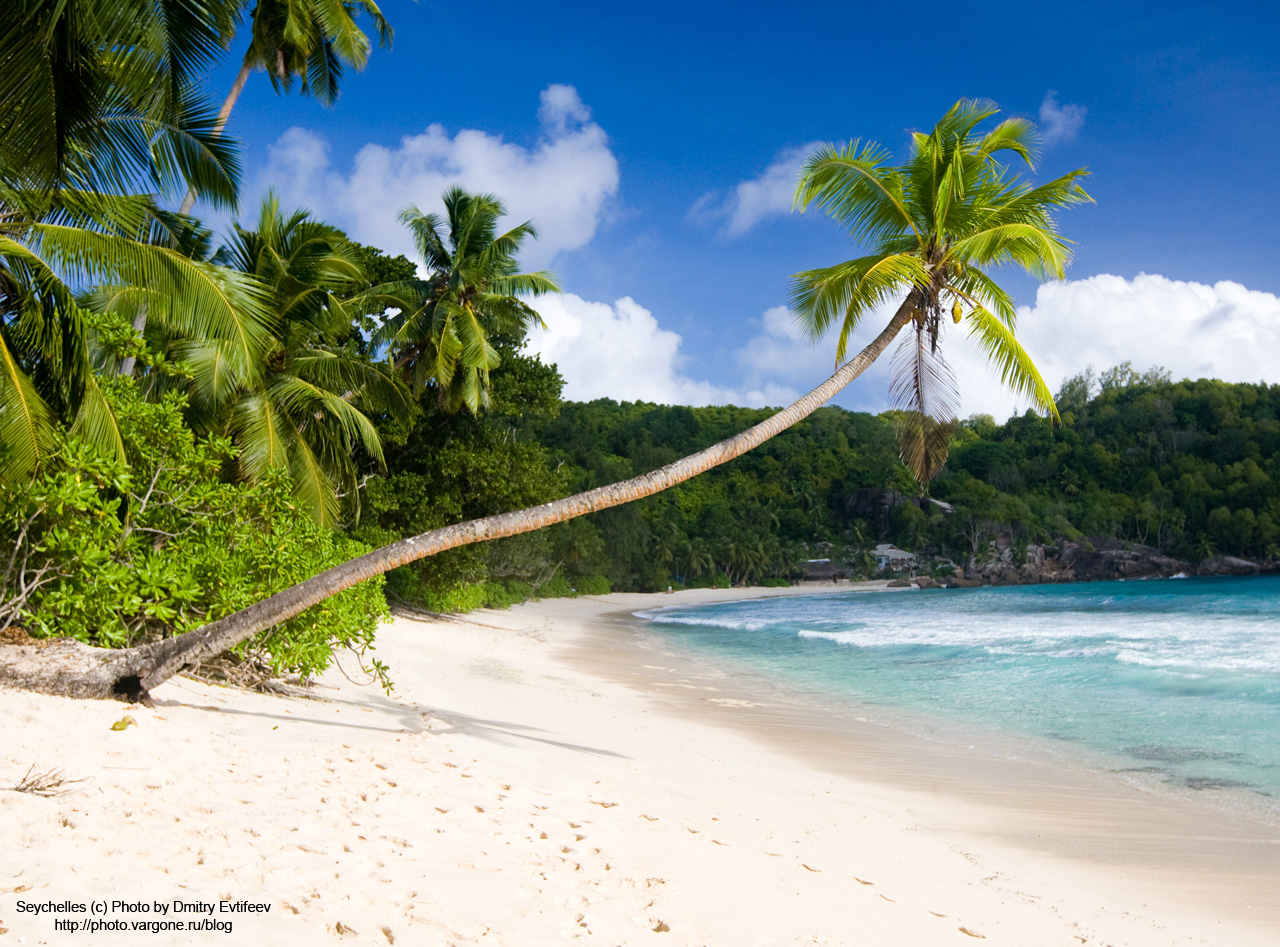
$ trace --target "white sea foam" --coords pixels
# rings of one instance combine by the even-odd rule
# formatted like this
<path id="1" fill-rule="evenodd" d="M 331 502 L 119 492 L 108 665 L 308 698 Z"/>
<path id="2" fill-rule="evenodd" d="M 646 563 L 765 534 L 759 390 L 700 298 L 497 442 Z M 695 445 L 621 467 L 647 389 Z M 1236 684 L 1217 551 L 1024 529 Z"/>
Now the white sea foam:
<path id="1" fill-rule="evenodd" d="M 916 595 L 807 596 L 650 613 L 663 632 L 696 647 L 722 652 L 787 686 L 789 681 L 806 692 L 848 697 L 880 706 L 932 714 L 1095 748 L 1125 758 L 1131 748 L 1171 753 L 1177 761 L 1166 764 L 1169 780 L 1228 780 L 1280 794 L 1280 581 L 1279 577 L 1253 580 L 1204 580 L 982 590 Z"/>

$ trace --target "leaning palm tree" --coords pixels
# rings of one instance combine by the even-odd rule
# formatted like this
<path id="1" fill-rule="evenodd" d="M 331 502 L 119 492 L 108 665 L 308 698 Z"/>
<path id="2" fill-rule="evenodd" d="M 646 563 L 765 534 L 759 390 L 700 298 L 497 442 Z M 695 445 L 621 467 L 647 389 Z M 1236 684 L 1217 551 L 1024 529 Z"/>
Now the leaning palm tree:
<path id="1" fill-rule="evenodd" d="M 372 288 L 371 293 L 394 305 L 398 310 L 386 318 L 373 337 L 376 343 L 387 347 L 396 367 L 415 391 L 433 390 L 442 407 L 453 412 L 465 407 L 476 413 L 489 404 L 489 373 L 501 359 L 489 336 L 543 323 L 538 313 L 522 298 L 560 291 L 549 272 L 521 273 L 516 259 L 523 241 L 536 237 L 536 229 L 527 221 L 499 234 L 498 223 L 507 211 L 492 195 L 472 194 L 454 186 L 442 195 L 446 215 L 425 214 L 411 205 L 399 217 L 411 232 L 428 275 L 423 279 Z"/>
<path id="2" fill-rule="evenodd" d="M 1071 252 L 1053 224 L 1052 209 L 1092 200 L 1080 186 L 1081 168 L 1035 188 L 995 160 L 997 154 L 1008 151 L 1032 166 L 1036 148 L 1035 125 L 1024 119 L 1007 119 L 979 137 L 974 128 L 998 112 L 991 102 L 961 100 L 938 123 L 930 134 L 914 133 L 910 157 L 900 168 L 885 165 L 890 152 L 875 143 L 823 146 L 804 165 L 795 198 L 798 207 L 820 206 L 871 252 L 837 265 L 796 274 L 791 300 L 799 324 L 816 341 L 838 323 L 836 364 L 844 359 L 850 338 L 864 317 L 886 302 L 899 303 L 890 325 L 912 325 L 895 354 L 890 394 L 899 410 L 902 461 L 922 485 L 944 464 L 959 401 L 955 380 L 939 349 L 948 314 L 965 328 L 1011 390 L 1056 418 L 1052 394 L 1015 336 L 1016 313 L 1013 301 L 990 274 L 993 267 L 1015 266 L 1038 278 L 1062 278 Z"/>
<path id="3" fill-rule="evenodd" d="M 1032 157 L 1033 126 L 1018 120 L 1002 122 L 985 135 L 975 136 L 974 129 L 995 107 L 961 100 L 928 135 L 917 135 L 905 165 L 886 166 L 887 154 L 873 146 L 822 149 L 805 170 L 798 193 L 798 205 L 820 204 L 872 245 L 870 255 L 848 263 L 827 279 L 813 273 L 798 275 L 795 294 L 801 317 L 817 331 L 842 316 L 841 344 L 869 309 L 889 299 L 898 303 L 895 313 L 875 338 L 820 386 L 763 422 L 717 444 L 647 474 L 536 507 L 457 524 L 392 543 L 197 630 L 124 652 L 90 652 L 74 676 L 0 668 L 0 678 L 73 695 L 137 699 L 193 661 L 222 651 L 362 581 L 418 559 L 465 544 L 527 532 L 654 494 L 743 454 L 812 413 L 870 366 L 909 325 L 920 347 L 941 338 L 943 306 L 953 297 L 960 302 L 959 319 L 968 318 L 972 333 L 1015 390 L 1036 392 L 1042 385 L 1022 350 L 1012 343 L 1011 304 L 983 267 L 1008 263 L 1060 278 L 1070 254 L 1053 221 L 1052 210 L 1089 199 L 1078 184 L 1083 169 L 1035 188 L 1020 181 L 995 158 L 1003 150 L 1029 161 Z M 930 408 L 925 390 L 919 408 Z"/>

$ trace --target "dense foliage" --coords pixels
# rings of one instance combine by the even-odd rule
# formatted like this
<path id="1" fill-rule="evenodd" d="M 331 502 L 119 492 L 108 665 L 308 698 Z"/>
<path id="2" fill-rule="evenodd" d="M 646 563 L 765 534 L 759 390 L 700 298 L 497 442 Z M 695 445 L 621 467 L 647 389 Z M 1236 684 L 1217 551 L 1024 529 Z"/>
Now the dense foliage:
<path id="1" fill-rule="evenodd" d="M 802 559 L 830 557 L 847 561 L 865 575 L 874 568 L 867 552 L 881 540 L 955 561 L 984 555 L 992 541 L 1003 538 L 1015 546 L 1065 539 L 1114 538 L 1146 544 L 1194 561 L 1216 552 L 1276 559 L 1280 530 L 1280 387 L 1201 380 L 1173 383 L 1157 370 L 1140 376 L 1125 364 L 1095 379 L 1090 371 L 1066 382 L 1059 394 L 1061 425 L 1029 413 L 998 426 L 989 416 L 973 416 L 958 428 L 949 464 L 932 485 L 932 496 L 952 508 L 917 497 L 914 482 L 900 462 L 893 414 L 874 416 L 829 406 L 750 454 L 662 494 L 570 523 L 578 549 L 563 565 L 570 577 L 602 575 L 617 589 L 661 590 L 670 584 L 755 583 L 797 575 Z M 661 466 L 761 420 L 768 411 L 727 407 L 695 408 L 602 400 L 529 416 L 504 444 L 528 459 L 525 476 L 554 465 L 563 482 L 543 481 L 543 488 L 568 493 L 620 480 Z M 551 555 L 546 541 L 507 558 L 500 568 L 531 574 L 563 557 Z M 446 572 L 434 566 L 421 572 L 425 587 L 458 588 L 488 576 L 479 569 Z M 492 508 L 463 502 L 453 508 L 467 517 Z M 474 565 L 490 555 L 482 545 L 465 556 Z M 467 488 L 461 476 L 451 482 L 452 495 Z"/>
<path id="2" fill-rule="evenodd" d="M 968 422 L 945 476 L 936 484 L 937 495 L 955 502 L 966 517 L 983 519 L 1023 540 L 1052 537 L 1107 536 L 1143 543 L 1193 561 L 1217 552 L 1256 558 L 1278 558 L 1280 538 L 1280 386 L 1233 384 L 1210 380 L 1172 382 L 1157 371 L 1139 375 L 1125 365 L 1103 374 L 1097 397 L 1089 398 L 1094 383 L 1090 372 L 1068 381 L 1060 394 L 1064 424 L 1056 429 L 1034 416 L 1013 419 L 1001 427 L 981 418 Z"/>
<path id="3" fill-rule="evenodd" d="M 912 482 L 897 456 L 897 439 L 891 420 L 826 407 L 746 456 L 659 495 L 589 517 L 586 524 L 600 534 L 601 550 L 593 565 L 618 588 L 657 590 L 672 584 L 753 583 L 790 577 L 821 542 L 854 547 L 862 542 L 864 525 L 842 513 L 848 499 L 865 483 L 908 489 Z M 536 436 L 573 470 L 573 489 L 586 489 L 649 471 L 761 421 L 770 411 L 729 407 L 695 408 L 601 402 L 566 405 L 556 420 L 531 425 Z"/>
<path id="4" fill-rule="evenodd" d="M 229 441 L 219 438 L 196 439 L 184 423 L 182 397 L 173 393 L 159 403 L 143 402 L 130 381 L 112 380 L 105 387 L 120 424 L 126 457 L 123 461 L 74 436 L 62 435 L 56 454 L 32 484 L 0 494 L 0 530 L 13 541 L 6 569 L 0 576 L 0 627 L 17 621 L 34 634 L 67 636 L 101 646 L 122 646 L 190 630 L 366 551 L 365 547 L 318 524 L 293 502 L 288 478 L 280 471 L 254 484 L 228 483 L 219 475 L 236 453 Z M 327 666 L 334 646 L 365 652 L 386 609 L 380 579 L 347 591 L 237 648 L 239 658 L 262 671 L 313 674 Z"/>
<path id="5" fill-rule="evenodd" d="M 555 369 L 522 352 L 523 333 L 494 336 L 492 342 L 502 361 L 492 372 L 490 390 L 492 410 L 479 414 L 448 411 L 434 398 L 424 403 L 408 431 L 386 424 L 387 472 L 368 480 L 363 499 L 364 513 L 353 534 L 375 546 L 446 525 L 544 502 L 567 493 L 567 471 L 556 468 L 548 451 L 518 432 L 522 419 L 553 416 L 560 408 L 561 378 Z M 553 531 L 513 537 L 499 542 L 455 549 L 396 570 L 388 576 L 389 595 L 439 611 L 472 608 L 485 604 L 504 605 L 524 599 L 536 589 L 543 595 L 562 590 L 558 555 L 560 535 Z M 578 575 L 571 561 L 569 574 Z"/>

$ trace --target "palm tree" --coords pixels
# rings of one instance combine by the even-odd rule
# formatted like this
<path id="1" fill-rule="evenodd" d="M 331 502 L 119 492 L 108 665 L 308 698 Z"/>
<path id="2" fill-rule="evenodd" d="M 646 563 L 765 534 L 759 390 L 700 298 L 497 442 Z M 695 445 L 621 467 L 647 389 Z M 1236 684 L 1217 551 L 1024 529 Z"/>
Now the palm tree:
<path id="1" fill-rule="evenodd" d="M 886 166 L 889 152 L 875 143 L 824 146 L 805 163 L 796 195 L 797 207 L 820 206 L 872 252 L 846 262 L 796 275 L 791 302 L 800 324 L 816 341 L 838 322 L 837 365 L 863 316 L 908 290 L 893 320 L 908 317 L 913 324 L 895 356 L 891 395 L 903 412 L 899 426 L 903 461 L 923 486 L 945 462 L 958 404 L 954 377 L 938 351 L 947 313 L 965 327 L 1009 388 L 1056 418 L 1052 394 L 1014 335 L 1016 316 L 1013 301 L 989 274 L 993 267 L 1014 265 L 1039 278 L 1062 278 L 1071 253 L 1052 220 L 1053 209 L 1091 200 L 1078 183 L 1087 172 L 1080 168 L 1036 188 L 994 159 L 1008 150 L 1031 166 L 1036 152 L 1035 125 L 1024 119 L 1007 119 L 977 138 L 975 127 L 998 112 L 992 102 L 961 100 L 947 112 L 929 135 L 914 133 L 910 157 L 902 167 Z"/>
<path id="2" fill-rule="evenodd" d="M 103 652 L 83 648 L 83 670 L 72 676 L 0 668 L 0 678 L 76 696 L 137 699 L 193 661 L 220 652 L 357 583 L 413 561 L 457 546 L 526 532 L 652 495 L 745 453 L 812 413 L 868 368 L 909 324 L 931 344 L 938 333 L 942 305 L 952 294 L 972 307 L 968 317 L 975 337 L 1015 389 L 1036 392 L 1043 386 L 1021 347 L 1015 347 L 1008 297 L 980 268 L 1007 261 L 1060 277 L 1069 256 L 1051 215 L 1052 209 L 1088 199 L 1076 183 L 1083 170 L 1036 188 L 1023 184 L 993 158 L 1002 149 L 1029 159 L 1034 138 L 1029 122 L 1004 122 L 977 141 L 971 137 L 974 126 L 994 109 L 963 100 L 947 113 L 929 136 L 917 135 L 909 161 L 899 169 L 884 166 L 886 156 L 877 146 L 822 149 L 805 170 L 797 197 L 801 207 L 816 202 L 837 216 L 860 238 L 874 241 L 878 255 L 842 265 L 827 280 L 800 273 L 795 294 L 815 331 L 836 314 L 843 314 L 847 331 L 840 332 L 840 358 L 857 318 L 884 299 L 902 299 L 880 334 L 822 384 L 788 407 L 749 429 L 655 471 L 536 507 L 449 526 L 389 544 L 190 633 L 125 651 Z M 985 301 L 998 311 L 993 318 L 983 306 Z"/>
<path id="3" fill-rule="evenodd" d="M 91 312 L 73 286 L 111 285 L 113 298 L 134 308 L 147 306 L 156 324 L 218 346 L 226 373 L 244 378 L 254 373 L 270 337 L 270 319 L 259 284 L 244 275 L 187 256 L 173 248 L 157 245 L 148 237 L 165 222 L 148 197 L 108 197 L 65 190 L 33 206 L 30 194 L 0 184 L 0 440 L 6 449 L 0 457 L 0 477 L 15 483 L 25 479 L 41 464 L 50 447 L 54 423 L 59 420 L 96 443 L 121 453 L 119 434 L 94 373 L 91 334 L 129 328 L 112 323 L 112 313 Z"/>
<path id="4" fill-rule="evenodd" d="M 238 74 L 216 118 L 214 135 L 221 134 L 250 74 L 256 69 L 265 70 L 277 92 L 289 93 L 296 78 L 304 94 L 311 94 L 325 106 L 331 106 L 337 99 L 345 65 L 361 70 L 366 66 L 371 47 L 370 40 L 356 24 L 356 17 L 363 12 L 371 17 L 383 48 L 390 48 L 393 32 L 374 0 L 257 0 L 249 16 L 251 39 Z M 184 199 L 179 212 L 186 215 L 194 205 L 197 195 L 193 190 Z"/>
<path id="5" fill-rule="evenodd" d="M 0 176 L 16 189 L 41 192 L 70 187 L 84 192 L 121 193 L 142 189 L 170 193 L 191 191 L 221 207 L 234 204 L 239 172 L 233 145 L 221 139 L 215 126 L 216 113 L 197 90 L 202 72 L 221 54 L 240 0 L 68 0 L 64 3 L 11 0 L 0 31 Z"/>
<path id="6" fill-rule="evenodd" d="M 113 419 L 93 374 L 90 335 L 119 329 L 83 309 L 72 287 L 108 283 L 137 307 L 151 306 L 160 324 L 203 333 L 226 344 L 229 361 L 243 368 L 253 363 L 264 338 L 265 314 L 251 282 L 155 243 L 158 232 L 186 225 L 159 211 L 151 198 L 128 193 L 140 189 L 195 191 L 223 207 L 234 202 L 239 173 L 232 147 L 211 132 L 212 114 L 194 91 L 198 72 L 218 54 L 235 5 L 234 0 L 72 0 L 58 4 L 18 0 L 0 28 L 0 443 L 0 477 L 20 481 L 36 468 L 47 451 L 54 421 L 60 419 L 102 445 L 120 447 Z"/>
<path id="7" fill-rule="evenodd" d="M 373 364 L 343 345 L 352 331 L 352 320 L 344 298 L 354 295 L 364 281 L 358 254 L 339 231 L 299 210 L 285 217 L 274 193 L 263 200 L 256 230 L 236 226 L 233 237 L 216 258 L 267 287 L 269 305 L 275 318 L 273 335 L 263 357 L 263 371 L 234 384 L 220 369 L 223 347 L 204 340 L 183 340 L 174 347 L 192 368 L 191 399 L 197 428 L 230 435 L 239 448 L 239 473 L 248 480 L 258 480 L 272 467 L 288 467 L 298 502 L 319 522 L 336 526 L 341 496 L 357 496 L 355 451 L 360 448 L 381 465 L 383 459 L 381 441 L 366 412 L 387 412 L 402 418 L 408 415 L 408 397 L 388 366 Z"/>
<path id="8" fill-rule="evenodd" d="M 500 358 L 489 338 L 492 333 L 523 329 L 530 323 L 542 325 L 541 317 L 522 298 L 560 290 L 548 272 L 521 273 L 516 259 L 522 243 L 537 234 L 530 221 L 499 234 L 498 221 L 507 212 L 499 200 L 491 195 L 472 195 L 455 186 L 444 193 L 445 219 L 410 206 L 399 217 L 410 230 L 428 275 L 425 279 L 374 287 L 369 293 L 382 296 L 399 308 L 375 333 L 374 342 L 388 347 L 396 368 L 417 393 L 433 387 L 441 406 L 453 412 L 465 407 L 476 413 L 489 404 L 488 373 L 499 364 Z"/>

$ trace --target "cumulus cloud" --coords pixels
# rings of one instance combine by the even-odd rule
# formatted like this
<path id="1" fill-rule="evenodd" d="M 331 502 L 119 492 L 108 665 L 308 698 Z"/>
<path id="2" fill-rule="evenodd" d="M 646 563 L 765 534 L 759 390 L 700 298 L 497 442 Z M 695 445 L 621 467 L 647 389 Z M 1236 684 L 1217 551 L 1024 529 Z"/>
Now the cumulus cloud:
<path id="1" fill-rule="evenodd" d="M 1083 125 L 1087 114 L 1087 107 L 1075 104 L 1059 104 L 1056 91 L 1049 90 L 1040 104 L 1039 115 L 1040 128 L 1044 145 L 1048 147 L 1073 140 Z"/>
<path id="2" fill-rule="evenodd" d="M 1273 354 L 1280 349 L 1280 298 L 1270 293 L 1250 290 L 1237 282 L 1223 281 L 1212 285 L 1172 280 L 1160 275 L 1140 274 L 1132 280 L 1105 274 L 1081 280 L 1043 284 L 1038 290 L 1035 306 L 1020 308 L 1017 334 L 1034 357 L 1049 385 L 1056 391 L 1063 380 L 1083 370 L 1089 363 L 1101 370 L 1129 360 L 1141 371 L 1156 364 L 1170 370 L 1174 379 L 1210 377 L 1232 382 L 1280 381 Z"/>
<path id="3" fill-rule="evenodd" d="M 811 142 L 780 154 L 761 175 L 753 179 L 741 182 L 731 192 L 714 191 L 702 196 L 690 210 L 690 218 L 706 222 L 722 222 L 721 235 L 729 237 L 741 236 L 768 217 L 785 215 L 791 212 L 797 179 L 805 159 L 819 146 L 820 142 Z"/>
<path id="4" fill-rule="evenodd" d="M 1212 377 L 1234 382 L 1280 381 L 1272 353 L 1280 350 L 1280 297 L 1227 281 L 1209 285 L 1142 273 L 1131 279 L 1110 275 L 1041 285 L 1034 304 L 1019 309 L 1018 334 L 1052 391 L 1091 364 L 1100 371 L 1128 360 L 1140 371 L 1158 364 L 1171 372 L 1174 379 Z M 566 379 L 566 397 L 582 401 L 602 397 L 673 404 L 785 405 L 826 378 L 834 369 L 835 332 L 814 344 L 797 328 L 787 307 L 775 306 L 762 313 L 755 332 L 725 357 L 732 365 L 730 385 L 690 377 L 683 370 L 680 334 L 661 327 L 654 314 L 629 297 L 608 305 L 567 294 L 540 298 L 536 303 L 549 328 L 531 333 L 531 347 L 559 365 Z M 1002 420 L 1030 406 L 1007 391 L 965 331 L 944 319 L 944 352 L 955 372 L 962 393 L 961 414 L 988 413 Z M 888 408 L 889 356 L 888 352 L 838 399 L 841 404 L 861 410 L 880 411 Z M 867 344 L 890 318 L 896 306 L 891 301 L 868 315 L 850 341 L 850 354 Z"/>
<path id="5" fill-rule="evenodd" d="M 1174 379 L 1210 377 L 1236 382 L 1280 381 L 1272 353 L 1280 350 L 1280 297 L 1225 281 L 1214 285 L 1177 281 L 1158 275 L 1141 274 L 1131 280 L 1111 275 L 1041 285 L 1034 306 L 1019 309 L 1018 336 L 1054 393 L 1066 379 L 1092 365 L 1100 371 L 1130 360 L 1139 371 L 1158 365 L 1170 370 Z M 834 332 L 813 346 L 795 327 L 785 306 L 766 311 L 759 329 L 736 353 L 743 381 L 755 390 L 808 390 L 831 373 L 835 346 Z M 944 320 L 943 350 L 956 375 L 962 397 L 961 414 L 988 413 L 1001 420 L 1030 407 L 1007 390 L 963 329 Z M 889 352 L 839 397 L 840 403 L 862 410 L 879 411 L 888 408 Z M 897 304 L 888 303 L 866 316 L 849 344 L 851 354 L 867 344 L 890 318 Z"/>
<path id="6" fill-rule="evenodd" d="M 612 304 L 589 301 L 570 293 L 540 297 L 535 303 L 548 328 L 531 330 L 528 347 L 545 361 L 556 363 L 565 379 L 564 397 L 582 402 L 604 397 L 618 400 L 690 405 L 729 404 L 756 406 L 779 404 L 794 400 L 794 391 L 770 382 L 759 387 L 727 388 L 687 377 L 681 371 L 680 334 L 661 328 L 654 314 L 627 296 Z"/>
<path id="7" fill-rule="evenodd" d="M 414 258 L 412 243 L 396 215 L 411 202 L 424 211 L 439 210 L 442 191 L 455 183 L 471 191 L 497 194 L 509 210 L 511 224 L 532 218 L 540 235 L 521 256 L 526 267 L 544 267 L 561 251 L 579 248 L 592 239 L 618 189 L 619 169 L 603 129 L 591 119 L 591 113 L 572 86 L 552 84 L 541 93 L 539 138 L 529 149 L 479 130 L 462 130 L 452 135 L 435 123 L 420 134 L 403 137 L 395 148 L 371 142 L 358 150 L 349 169 L 333 168 L 326 139 L 298 126 L 287 130 L 271 148 L 259 181 L 262 190 L 271 185 L 280 194 L 285 207 L 305 206 L 322 218 L 345 228 L 355 240 Z"/>

